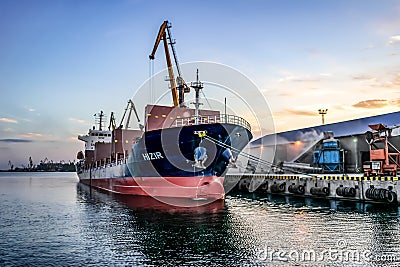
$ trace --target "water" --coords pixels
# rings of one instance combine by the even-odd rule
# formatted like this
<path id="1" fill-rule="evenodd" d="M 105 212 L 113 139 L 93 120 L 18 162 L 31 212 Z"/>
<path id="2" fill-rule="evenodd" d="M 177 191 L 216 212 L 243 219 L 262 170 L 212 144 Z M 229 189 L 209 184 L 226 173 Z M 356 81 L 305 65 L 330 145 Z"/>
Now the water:
<path id="1" fill-rule="evenodd" d="M 229 196 L 226 200 L 209 206 L 196 208 L 173 208 L 151 201 L 147 198 L 120 198 L 95 191 L 91 195 L 88 187 L 80 185 L 75 173 L 0 173 L 0 266 L 210 266 L 400 266 L 400 229 L 398 208 L 358 203 L 347 203 L 321 200 L 257 195 Z"/>

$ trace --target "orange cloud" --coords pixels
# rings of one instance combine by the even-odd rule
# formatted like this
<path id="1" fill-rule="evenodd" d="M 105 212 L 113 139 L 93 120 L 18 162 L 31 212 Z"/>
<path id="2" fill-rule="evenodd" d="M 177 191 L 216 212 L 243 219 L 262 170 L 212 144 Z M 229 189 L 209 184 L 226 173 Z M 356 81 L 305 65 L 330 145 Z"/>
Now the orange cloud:
<path id="1" fill-rule="evenodd" d="M 353 107 L 358 108 L 366 108 L 368 109 L 381 108 L 389 105 L 391 103 L 387 100 L 383 99 L 375 99 L 373 100 L 369 100 L 361 101 L 357 103 L 352 105 Z"/>
<path id="2" fill-rule="evenodd" d="M 0 118 L 1 123 L 2 122 L 11 123 L 19 123 L 17 121 L 12 119 L 6 118 Z"/>
<path id="3" fill-rule="evenodd" d="M 400 97 L 399 99 L 393 100 L 392 103 L 396 106 L 400 107 Z"/>

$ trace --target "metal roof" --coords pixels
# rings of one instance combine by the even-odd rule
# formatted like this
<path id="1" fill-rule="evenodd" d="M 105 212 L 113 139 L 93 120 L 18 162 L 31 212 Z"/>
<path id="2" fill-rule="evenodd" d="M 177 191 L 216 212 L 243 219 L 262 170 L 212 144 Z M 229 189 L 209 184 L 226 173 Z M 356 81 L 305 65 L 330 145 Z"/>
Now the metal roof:
<path id="1" fill-rule="evenodd" d="M 367 125 L 381 123 L 386 125 L 389 127 L 400 125 L 400 112 L 389 113 L 380 115 L 350 120 L 341 122 L 310 127 L 267 135 L 256 140 L 250 143 L 253 146 L 268 145 L 289 143 L 297 141 L 308 141 L 315 140 L 325 132 L 329 131 L 333 132 L 335 137 L 339 137 L 363 134 L 367 131 L 371 130 Z"/>

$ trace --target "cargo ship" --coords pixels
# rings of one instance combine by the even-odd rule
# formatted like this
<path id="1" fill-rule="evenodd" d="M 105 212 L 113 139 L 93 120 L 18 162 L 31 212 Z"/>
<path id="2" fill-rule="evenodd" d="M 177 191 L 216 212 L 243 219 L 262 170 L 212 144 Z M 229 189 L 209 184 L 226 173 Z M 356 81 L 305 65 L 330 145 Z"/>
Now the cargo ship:
<path id="1" fill-rule="evenodd" d="M 133 110 L 140 124 L 140 120 L 133 101 L 129 100 L 122 120 L 118 128 L 112 113 L 108 129 L 104 128 L 104 113 L 100 112 L 96 117 L 97 126 L 90 129 L 88 135 L 78 136 L 78 139 L 85 142 L 85 151 L 78 152 L 77 172 L 81 183 L 111 192 L 126 195 L 199 199 L 223 199 L 225 195 L 223 184 L 225 174 L 228 168 L 234 166 L 239 154 L 252 138 L 251 126 L 244 118 L 214 110 L 200 109 L 200 91 L 204 88 L 199 79 L 199 74 L 197 69 L 197 79 L 188 86 L 181 76 L 172 40 L 168 21 L 164 21 L 160 28 L 150 59 L 153 59 L 159 43 L 163 40 L 173 102 L 172 106 L 149 104 L 145 106 L 145 116 L 144 125 L 140 125 L 139 129 L 128 129 L 128 122 L 124 128 L 123 121 L 128 111 L 128 119 Z M 185 95 L 193 89 L 195 93 L 194 108 L 189 108 L 185 102 Z M 175 60 L 175 64 L 178 74 L 175 79 L 168 46 L 170 46 Z"/>

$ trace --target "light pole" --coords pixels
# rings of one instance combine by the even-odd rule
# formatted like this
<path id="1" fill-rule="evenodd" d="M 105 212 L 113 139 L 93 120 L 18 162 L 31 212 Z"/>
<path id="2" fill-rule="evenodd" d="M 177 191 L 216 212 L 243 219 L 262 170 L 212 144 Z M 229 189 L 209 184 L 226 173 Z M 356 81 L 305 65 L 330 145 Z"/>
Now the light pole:
<path id="1" fill-rule="evenodd" d="M 328 109 L 319 109 L 318 111 L 319 113 L 322 117 L 322 125 L 326 124 L 325 123 L 325 121 L 324 117 L 327 113 Z"/>

